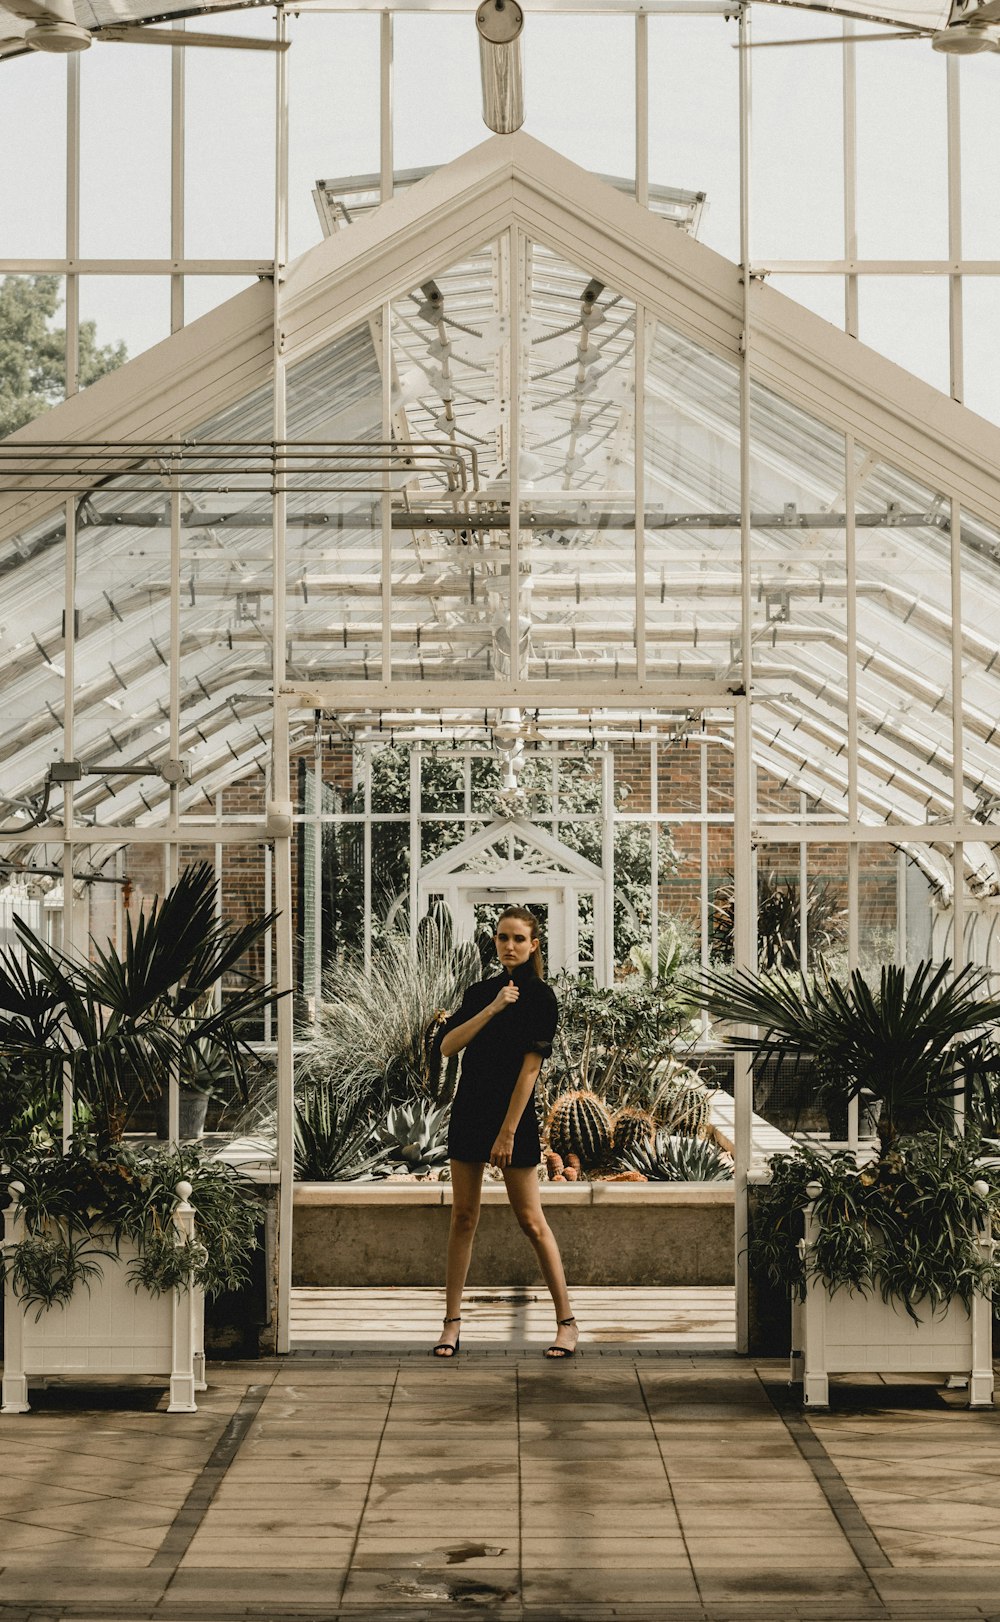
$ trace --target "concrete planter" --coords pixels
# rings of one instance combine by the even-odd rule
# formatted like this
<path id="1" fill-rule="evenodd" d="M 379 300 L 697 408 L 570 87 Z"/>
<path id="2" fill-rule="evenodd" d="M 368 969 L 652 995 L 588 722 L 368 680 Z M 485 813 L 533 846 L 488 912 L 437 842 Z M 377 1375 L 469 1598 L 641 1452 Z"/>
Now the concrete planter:
<path id="1" fill-rule="evenodd" d="M 170 1379 L 170 1412 L 196 1412 L 195 1392 L 204 1389 L 204 1295 L 193 1287 L 156 1296 L 134 1288 L 127 1275 L 128 1263 L 135 1257 L 135 1247 L 123 1242 L 117 1255 L 101 1260 L 102 1276 L 77 1289 L 65 1307 L 55 1306 L 38 1314 L 36 1306 L 26 1306 L 16 1297 L 9 1274 L 4 1289 L 5 1360 L 2 1387 L 2 1412 L 9 1414 L 29 1412 L 28 1377 L 34 1375 L 164 1375 Z M 174 1221 L 180 1235 L 194 1235 L 194 1212 L 189 1202 L 190 1184 L 180 1183 Z M 25 1232 L 16 1202 L 5 1212 L 5 1244 L 17 1243 Z"/>
<path id="2" fill-rule="evenodd" d="M 883 1301 L 879 1291 L 866 1295 L 843 1290 L 832 1293 L 814 1276 L 807 1283 L 805 1300 L 792 1299 L 791 1380 L 802 1383 L 804 1406 L 823 1409 L 829 1404 L 829 1375 L 833 1373 L 938 1373 L 968 1381 L 969 1408 L 992 1407 L 994 1386 L 992 1359 L 992 1308 L 989 1299 L 975 1294 L 970 1312 L 958 1298 L 944 1310 L 933 1313 L 926 1307 L 914 1323 L 901 1303 Z M 819 1232 L 811 1205 L 805 1209 L 805 1247 L 814 1244 Z M 992 1252 L 992 1241 L 986 1234 L 979 1239 L 985 1254 Z"/>
<path id="3" fill-rule="evenodd" d="M 596 1183 L 541 1185 L 542 1202 L 562 1252 L 569 1285 L 731 1286 L 734 1279 L 734 1185 Z M 452 1191 L 447 1183 L 296 1184 L 292 1268 L 295 1287 L 433 1286 L 442 1284 Z M 517 1226 L 501 1184 L 486 1183 L 469 1281 L 471 1286 L 530 1285 L 539 1282 L 534 1253 Z"/>

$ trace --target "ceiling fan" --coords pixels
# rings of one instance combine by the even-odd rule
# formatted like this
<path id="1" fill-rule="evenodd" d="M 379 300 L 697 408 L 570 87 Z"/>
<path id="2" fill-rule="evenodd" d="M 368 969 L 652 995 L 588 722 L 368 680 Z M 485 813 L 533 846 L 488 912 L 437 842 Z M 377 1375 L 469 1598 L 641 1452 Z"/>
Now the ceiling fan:
<path id="1" fill-rule="evenodd" d="M 954 0 L 944 26 L 933 27 L 916 23 L 888 32 L 848 36 L 852 44 L 860 44 L 893 39 L 930 39 L 932 49 L 945 54 L 970 55 L 985 52 L 1000 52 L 1000 0 L 986 0 L 979 5 L 970 4 L 970 0 Z M 743 48 L 754 50 L 803 45 L 844 45 L 844 35 L 828 35 L 808 38 L 758 41 L 751 42 Z M 858 9 L 834 5 L 817 9 L 870 21 L 889 20 Z"/>
<path id="2" fill-rule="evenodd" d="M 248 50 L 283 51 L 288 48 L 288 41 L 181 30 L 163 30 L 138 23 L 90 30 L 78 21 L 72 0 L 2 0 L 0 11 L 0 58 L 29 50 L 59 54 L 79 52 L 89 48 L 94 39 L 113 42 Z M 5 15 L 29 24 L 22 32 L 4 37 Z"/>

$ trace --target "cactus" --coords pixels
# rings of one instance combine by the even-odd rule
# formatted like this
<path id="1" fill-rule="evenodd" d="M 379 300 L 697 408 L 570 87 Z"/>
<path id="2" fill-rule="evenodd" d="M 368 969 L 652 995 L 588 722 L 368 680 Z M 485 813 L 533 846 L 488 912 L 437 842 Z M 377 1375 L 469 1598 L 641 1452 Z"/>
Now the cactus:
<path id="1" fill-rule="evenodd" d="M 603 1101 L 590 1091 L 576 1090 L 559 1095 L 553 1104 L 547 1120 L 547 1134 L 551 1148 L 565 1159 L 571 1154 L 577 1155 L 584 1170 L 599 1164 L 607 1159 L 611 1148 L 611 1118 Z"/>
<path id="2" fill-rule="evenodd" d="M 653 1142 L 656 1126 L 653 1116 L 646 1111 L 630 1106 L 626 1106 L 614 1116 L 612 1136 L 612 1150 L 614 1157 L 619 1158 L 630 1148 Z"/>
<path id="3" fill-rule="evenodd" d="M 561 1156 L 551 1149 L 545 1153 L 544 1159 L 549 1179 L 554 1180 L 561 1177 L 564 1170 L 564 1163 Z"/>
<path id="4" fill-rule="evenodd" d="M 447 1107 L 437 1108 L 425 1101 L 420 1100 L 391 1109 L 377 1135 L 389 1161 L 408 1171 L 422 1173 L 441 1165 L 447 1160 Z"/>
<path id="5" fill-rule="evenodd" d="M 696 1072 L 681 1066 L 671 1066 L 657 1090 L 654 1105 L 655 1121 L 668 1133 L 695 1137 L 703 1134 L 709 1122 L 710 1110 L 710 1093 Z"/>

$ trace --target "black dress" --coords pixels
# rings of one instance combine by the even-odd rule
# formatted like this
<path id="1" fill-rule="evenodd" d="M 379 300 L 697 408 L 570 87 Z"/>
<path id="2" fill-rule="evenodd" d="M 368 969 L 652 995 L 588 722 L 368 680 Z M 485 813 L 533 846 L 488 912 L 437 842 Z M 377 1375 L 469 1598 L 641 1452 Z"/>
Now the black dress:
<path id="1" fill-rule="evenodd" d="M 494 1016 L 463 1050 L 461 1074 L 451 1113 L 448 1137 L 448 1158 L 471 1162 L 488 1162 L 525 1057 L 529 1052 L 549 1056 L 558 1019 L 558 1004 L 553 990 L 526 964 L 516 968 L 512 977 L 520 992 L 518 1001 Z M 511 977 L 505 972 L 475 984 L 467 991 L 460 1008 L 442 1027 L 441 1038 L 488 1007 Z M 533 1093 L 525 1107 L 515 1132 L 511 1166 L 518 1167 L 536 1166 L 542 1154 Z"/>

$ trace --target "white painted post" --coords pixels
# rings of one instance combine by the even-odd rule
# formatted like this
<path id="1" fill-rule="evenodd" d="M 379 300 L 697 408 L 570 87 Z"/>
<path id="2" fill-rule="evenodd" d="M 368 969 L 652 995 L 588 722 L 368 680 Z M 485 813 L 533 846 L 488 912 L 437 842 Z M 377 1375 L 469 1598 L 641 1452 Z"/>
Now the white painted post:
<path id="1" fill-rule="evenodd" d="M 10 1269 L 6 1270 L 4 1286 L 4 1370 L 2 1384 L 2 1412 L 6 1414 L 24 1413 L 29 1411 L 27 1377 L 24 1369 L 23 1324 L 23 1308 L 15 1293 Z M 19 1197 L 24 1191 L 23 1184 L 10 1183 L 11 1202 L 4 1214 L 4 1243 L 7 1248 L 24 1236 L 20 1221 Z"/>
<path id="2" fill-rule="evenodd" d="M 187 1288 L 173 1291 L 172 1338 L 172 1361 L 168 1412 L 197 1412 L 195 1397 L 196 1386 L 194 1361 L 196 1321 L 195 1290 L 193 1274 L 189 1274 Z M 190 1202 L 192 1186 L 188 1181 L 179 1181 L 175 1187 L 179 1202 L 174 1210 L 173 1221 L 179 1243 L 193 1242 L 195 1233 L 195 1214 Z M 201 1356 L 201 1371 L 203 1375 L 204 1360 Z"/>

